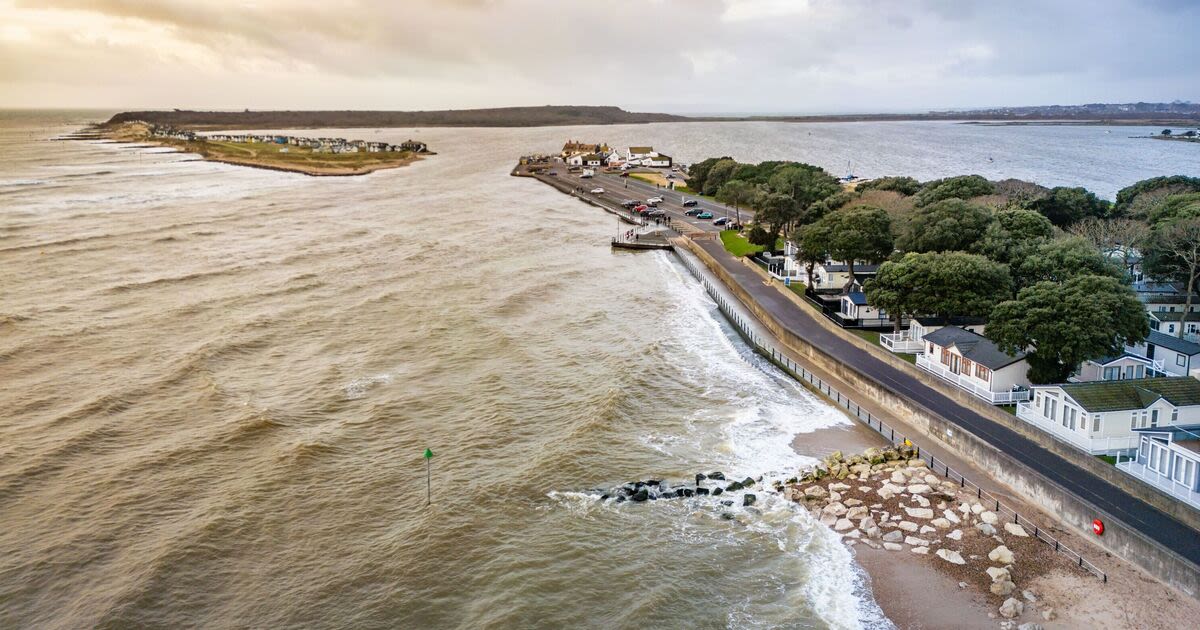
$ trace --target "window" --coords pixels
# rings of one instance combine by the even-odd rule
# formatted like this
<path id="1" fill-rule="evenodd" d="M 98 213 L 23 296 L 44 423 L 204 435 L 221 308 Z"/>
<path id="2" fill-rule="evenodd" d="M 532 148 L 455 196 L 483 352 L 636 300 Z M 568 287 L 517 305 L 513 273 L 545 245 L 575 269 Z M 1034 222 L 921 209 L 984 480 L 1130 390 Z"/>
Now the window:
<path id="1" fill-rule="evenodd" d="M 1150 418 L 1150 422 L 1149 427 L 1157 427 L 1159 418 L 1159 409 L 1155 409 L 1151 411 Z"/>
<path id="2" fill-rule="evenodd" d="M 1142 411 L 1139 424 L 1140 427 L 1145 428 L 1147 425 L 1147 421 L 1148 415 L 1146 411 Z"/>
<path id="3" fill-rule="evenodd" d="M 1100 414 L 1095 414 L 1093 418 L 1092 431 L 1095 432 L 1099 432 L 1100 428 L 1100 422 L 1101 418 Z"/>
<path id="4" fill-rule="evenodd" d="M 1137 428 L 1137 412 L 1131 412 L 1131 416 L 1130 429 L 1132 430 Z"/>
<path id="5" fill-rule="evenodd" d="M 1176 366 L 1186 366 L 1186 357 L 1182 354 L 1176 354 Z"/>
<path id="6" fill-rule="evenodd" d="M 963 358 L 962 363 L 962 373 L 967 375 L 971 375 L 974 364 L 970 359 Z"/>
<path id="7" fill-rule="evenodd" d="M 1174 461 L 1172 470 L 1174 480 L 1182 483 L 1184 480 L 1184 472 L 1182 462 L 1182 457 L 1178 454 L 1174 454 Z"/>
<path id="8" fill-rule="evenodd" d="M 1109 381 L 1114 380 L 1120 380 L 1120 367 L 1105 367 L 1103 370 L 1103 380 Z"/>
<path id="9" fill-rule="evenodd" d="M 976 364 L 976 376 L 982 380 L 986 381 L 990 381 L 990 377 L 991 371 L 990 369 L 979 364 Z"/>
<path id="10" fill-rule="evenodd" d="M 1049 412 L 1048 416 L 1052 421 L 1057 419 L 1057 401 L 1049 399 L 1047 401 L 1049 405 Z"/>
<path id="11" fill-rule="evenodd" d="M 1173 424 L 1177 423 L 1179 414 L 1178 408 L 1173 408 L 1172 411 L 1171 418 L 1170 422 Z"/>
<path id="12" fill-rule="evenodd" d="M 1134 378 L 1134 369 L 1132 365 L 1130 365 L 1125 367 L 1125 378 L 1130 379 Z"/>

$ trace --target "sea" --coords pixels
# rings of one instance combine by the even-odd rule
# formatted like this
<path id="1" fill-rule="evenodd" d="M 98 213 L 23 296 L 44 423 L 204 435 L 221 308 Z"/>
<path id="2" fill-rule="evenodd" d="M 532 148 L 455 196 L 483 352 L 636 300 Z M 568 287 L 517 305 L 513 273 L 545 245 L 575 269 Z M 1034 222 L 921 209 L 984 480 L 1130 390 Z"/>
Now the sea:
<path id="1" fill-rule="evenodd" d="M 1165 174 L 1200 175 L 1200 146 L 1130 137 L 1156 130 L 1131 127 L 980 126 L 949 123 L 699 123 L 566 128 L 309 130 L 301 134 L 426 143 L 438 154 L 408 167 L 359 177 L 320 178 L 218 164 L 162 149 L 58 138 L 112 113 L 0 111 L 0 628 L 890 628 L 851 549 L 809 515 L 762 490 L 754 507 L 697 499 L 614 504 L 597 495 L 633 479 L 689 480 L 699 471 L 778 479 L 816 461 L 791 445 L 851 421 L 756 356 L 730 327 L 692 274 L 670 253 L 611 252 L 614 217 L 509 171 L 520 154 L 555 151 L 567 139 L 652 146 L 683 163 L 725 154 L 743 161 L 786 159 L 815 163 L 837 175 L 941 177 L 965 173 L 1086 187 L 1105 197 L 1142 178 Z"/>

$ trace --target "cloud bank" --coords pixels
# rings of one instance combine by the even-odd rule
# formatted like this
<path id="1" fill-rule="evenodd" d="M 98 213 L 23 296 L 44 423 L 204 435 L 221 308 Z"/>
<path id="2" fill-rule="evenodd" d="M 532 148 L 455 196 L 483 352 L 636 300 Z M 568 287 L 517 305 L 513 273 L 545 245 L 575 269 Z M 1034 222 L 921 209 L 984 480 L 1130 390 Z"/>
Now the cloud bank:
<path id="1" fill-rule="evenodd" d="M 0 107 L 164 107 L 334 109 L 430 109 L 553 104 L 614 104 L 636 109 L 690 112 L 794 112 L 921 111 L 933 108 L 1139 100 L 1198 100 L 1200 3 L 1177 0 L 1062 0 L 1057 2 L 952 0 L 649 0 L 642 2 L 535 0 L 255 0 L 251 3 L 219 0 L 0 0 Z"/>

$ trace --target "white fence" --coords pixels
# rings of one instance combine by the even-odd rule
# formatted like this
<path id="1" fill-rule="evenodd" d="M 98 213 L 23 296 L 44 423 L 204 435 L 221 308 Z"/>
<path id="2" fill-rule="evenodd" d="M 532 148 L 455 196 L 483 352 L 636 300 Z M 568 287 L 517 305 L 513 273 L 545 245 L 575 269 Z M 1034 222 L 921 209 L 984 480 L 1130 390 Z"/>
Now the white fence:
<path id="1" fill-rule="evenodd" d="M 908 331 L 903 331 L 899 333 L 880 334 L 880 344 L 885 348 L 895 353 L 918 353 L 922 351 L 924 345 L 922 341 L 918 339 L 913 339 Z"/>
<path id="2" fill-rule="evenodd" d="M 1137 447 L 1138 443 L 1138 436 L 1130 436 L 1091 438 L 1082 432 L 1065 427 L 1060 422 L 1052 421 L 1034 410 L 1031 403 L 1026 402 L 1018 405 L 1016 417 L 1050 434 L 1057 439 L 1094 455 L 1106 454 L 1110 455 L 1128 451 Z"/>
<path id="3" fill-rule="evenodd" d="M 939 362 L 930 360 L 924 354 L 917 354 L 916 359 L 916 365 L 963 389 L 976 396 L 996 405 L 1013 404 L 1028 400 L 1030 395 L 1029 390 L 994 392 L 980 385 L 968 376 L 954 373 Z"/>

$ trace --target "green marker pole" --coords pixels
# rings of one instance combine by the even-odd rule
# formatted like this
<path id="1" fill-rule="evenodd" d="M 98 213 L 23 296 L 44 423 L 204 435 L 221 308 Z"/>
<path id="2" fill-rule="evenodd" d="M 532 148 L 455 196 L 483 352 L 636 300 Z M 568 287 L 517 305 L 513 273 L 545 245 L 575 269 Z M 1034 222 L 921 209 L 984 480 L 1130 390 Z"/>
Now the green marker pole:
<path id="1" fill-rule="evenodd" d="M 430 465 L 433 454 L 431 449 L 427 448 L 424 453 L 424 457 L 427 465 L 427 505 L 431 505 L 431 488 Z"/>

